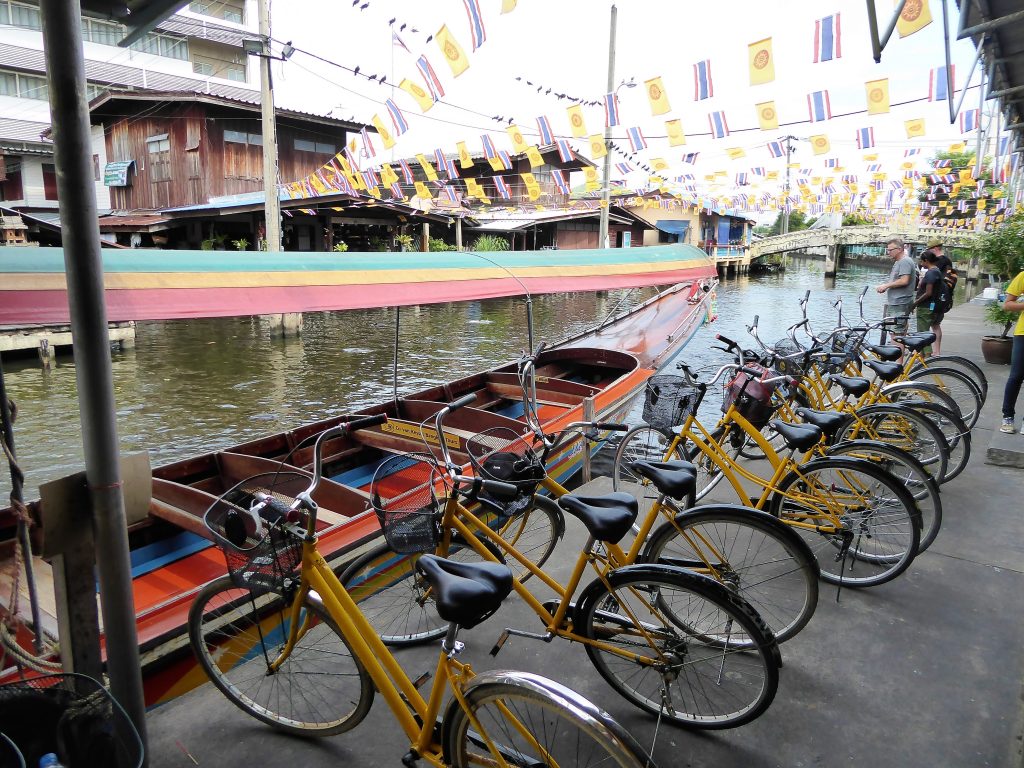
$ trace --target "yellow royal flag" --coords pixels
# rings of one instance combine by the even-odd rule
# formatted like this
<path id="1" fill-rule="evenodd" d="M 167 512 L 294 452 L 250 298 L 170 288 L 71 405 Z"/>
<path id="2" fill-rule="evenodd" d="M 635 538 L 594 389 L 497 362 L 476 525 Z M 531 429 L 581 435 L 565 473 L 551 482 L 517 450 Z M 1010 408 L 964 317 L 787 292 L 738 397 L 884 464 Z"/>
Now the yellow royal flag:
<path id="1" fill-rule="evenodd" d="M 386 163 L 381 165 L 380 175 L 382 183 L 389 186 L 398 181 L 398 176 L 389 164 Z"/>
<path id="2" fill-rule="evenodd" d="M 438 179 L 436 171 L 424 154 L 417 154 L 416 158 L 426 174 L 427 181 L 434 181 Z"/>
<path id="3" fill-rule="evenodd" d="M 927 26 L 933 21 L 928 4 L 928 0 L 906 0 L 906 1 L 897 21 L 896 28 L 901 38 L 914 34 Z M 894 0 L 894 6 L 898 5 L 899 0 Z"/>
<path id="4" fill-rule="evenodd" d="M 905 129 L 907 139 L 922 137 L 925 135 L 925 120 L 922 118 L 905 120 Z"/>
<path id="5" fill-rule="evenodd" d="M 964 168 L 958 172 L 959 180 L 962 183 L 966 183 L 972 180 L 973 168 Z"/>
<path id="6" fill-rule="evenodd" d="M 506 130 L 511 140 L 513 149 L 514 152 L 519 153 L 525 152 L 528 146 L 523 136 L 521 128 L 515 124 L 506 128 Z"/>
<path id="7" fill-rule="evenodd" d="M 543 157 L 536 146 L 528 146 L 525 151 L 526 156 L 532 169 L 536 169 L 544 165 Z"/>
<path id="8" fill-rule="evenodd" d="M 779 179 L 779 172 L 774 170 L 770 171 L 766 175 L 766 180 L 775 181 Z"/>
<path id="9" fill-rule="evenodd" d="M 589 183 L 592 182 L 596 183 L 598 179 L 597 178 L 597 171 L 595 167 L 588 167 L 583 168 L 585 182 Z"/>
<path id="10" fill-rule="evenodd" d="M 474 163 L 465 141 L 461 141 L 457 143 L 457 149 L 460 165 L 461 168 L 466 169 L 473 167 Z"/>
<path id="11" fill-rule="evenodd" d="M 532 173 L 522 173 L 521 177 L 527 189 L 528 198 L 533 201 L 539 198 L 540 194 L 540 185 L 536 180 Z"/>
<path id="12" fill-rule="evenodd" d="M 567 108 L 567 112 L 571 128 L 571 131 L 574 138 L 587 138 L 587 133 L 581 105 L 574 105 Z"/>
<path id="13" fill-rule="evenodd" d="M 403 79 L 399 84 L 399 88 L 408 93 L 415 98 L 422 111 L 427 112 L 434 104 L 434 100 L 426 90 L 419 85 L 407 79 Z"/>
<path id="14" fill-rule="evenodd" d="M 757 85 L 771 82 L 775 79 L 774 64 L 772 49 L 772 38 L 766 39 L 750 44 L 748 48 L 750 79 L 750 85 Z"/>
<path id="15" fill-rule="evenodd" d="M 416 195 L 422 199 L 427 200 L 432 199 L 429 189 L 425 183 L 421 181 L 416 181 L 415 184 Z"/>
<path id="16" fill-rule="evenodd" d="M 592 159 L 598 159 L 604 157 L 607 153 L 607 149 L 603 135 L 599 134 L 594 134 L 589 137 L 591 156 Z"/>
<path id="17" fill-rule="evenodd" d="M 979 198 L 977 201 L 977 209 L 980 213 L 980 211 L 985 211 L 986 209 L 987 202 L 985 198 Z"/>
<path id="18" fill-rule="evenodd" d="M 962 153 L 966 151 L 966 143 L 962 142 L 957 142 L 950 145 L 948 151 L 952 153 Z"/>
<path id="19" fill-rule="evenodd" d="M 869 162 L 874 162 L 878 160 L 878 154 L 873 153 L 871 154 L 867 154 L 863 156 L 864 161 Z"/>
<path id="20" fill-rule="evenodd" d="M 502 14 L 508 13 L 512 11 L 516 8 L 517 4 L 517 0 L 502 0 L 501 11 Z"/>
<path id="21" fill-rule="evenodd" d="M 914 170 L 914 162 L 908 161 L 901 164 L 901 170 Z"/>
<path id="22" fill-rule="evenodd" d="M 731 148 L 726 150 L 728 157 L 732 160 L 737 160 L 745 157 L 745 151 L 741 148 Z"/>
<path id="23" fill-rule="evenodd" d="M 511 170 L 506 167 L 502 159 L 498 154 L 493 157 L 488 158 L 488 161 L 493 171 L 498 172 L 507 170 Z"/>
<path id="24" fill-rule="evenodd" d="M 681 146 L 686 144 L 686 137 L 680 119 L 673 119 L 665 122 L 666 131 L 670 146 Z"/>
<path id="25" fill-rule="evenodd" d="M 645 81 L 645 86 L 651 109 L 652 115 L 657 116 L 665 114 L 672 111 L 660 76 Z"/>
<path id="26" fill-rule="evenodd" d="M 756 104 L 755 107 L 757 114 L 760 129 L 765 131 L 778 129 L 778 117 L 774 101 L 769 101 Z"/>
<path id="27" fill-rule="evenodd" d="M 385 149 L 391 149 L 395 144 L 395 142 L 385 125 L 378 115 L 375 114 L 372 118 L 371 122 L 377 130 L 378 134 L 381 139 Z"/>
<path id="28" fill-rule="evenodd" d="M 815 135 L 808 138 L 812 148 L 813 154 L 818 155 L 827 154 L 830 150 L 830 143 L 828 137 L 825 135 Z"/>
<path id="29" fill-rule="evenodd" d="M 656 171 L 660 171 L 668 169 L 669 165 L 667 161 L 663 158 L 654 158 L 650 160 L 651 167 Z"/>
<path id="30" fill-rule="evenodd" d="M 469 66 L 468 59 L 463 49 L 454 38 L 445 24 L 440 29 L 435 35 L 435 39 L 454 77 L 461 75 Z"/>
<path id="31" fill-rule="evenodd" d="M 876 115 L 889 113 L 890 109 L 889 87 L 887 78 L 884 78 L 876 80 L 865 82 L 867 101 L 867 108 L 868 114 Z"/>

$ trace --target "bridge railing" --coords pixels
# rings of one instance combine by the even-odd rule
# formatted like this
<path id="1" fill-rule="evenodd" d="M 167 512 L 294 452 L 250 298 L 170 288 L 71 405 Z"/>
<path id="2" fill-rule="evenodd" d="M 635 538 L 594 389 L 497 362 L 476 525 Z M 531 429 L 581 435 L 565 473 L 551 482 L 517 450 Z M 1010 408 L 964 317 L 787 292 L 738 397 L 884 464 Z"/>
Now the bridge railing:
<path id="1" fill-rule="evenodd" d="M 922 245 L 932 238 L 941 239 L 946 246 L 972 247 L 975 242 L 975 235 L 971 232 L 953 232 L 939 227 L 922 227 L 911 229 L 899 229 L 888 226 L 869 225 L 832 229 L 808 229 L 765 238 L 752 243 L 750 249 L 751 258 L 809 247 L 823 247 L 852 244 L 864 245 L 884 243 L 895 236 L 909 243 Z"/>

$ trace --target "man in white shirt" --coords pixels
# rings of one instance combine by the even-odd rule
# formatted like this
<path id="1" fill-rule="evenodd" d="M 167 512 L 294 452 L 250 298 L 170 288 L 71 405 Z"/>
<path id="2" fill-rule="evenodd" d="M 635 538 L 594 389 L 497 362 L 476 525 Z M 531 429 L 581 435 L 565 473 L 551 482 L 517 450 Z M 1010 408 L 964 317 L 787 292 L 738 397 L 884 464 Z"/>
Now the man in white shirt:
<path id="1" fill-rule="evenodd" d="M 917 268 L 912 259 L 906 255 L 903 241 L 897 237 L 886 242 L 886 251 L 888 256 L 893 259 L 893 265 L 887 281 L 877 286 L 875 291 L 886 296 L 884 317 L 902 317 L 901 321 L 890 327 L 892 333 L 902 335 L 908 332 L 908 318 L 910 314 L 916 286 L 915 280 Z"/>

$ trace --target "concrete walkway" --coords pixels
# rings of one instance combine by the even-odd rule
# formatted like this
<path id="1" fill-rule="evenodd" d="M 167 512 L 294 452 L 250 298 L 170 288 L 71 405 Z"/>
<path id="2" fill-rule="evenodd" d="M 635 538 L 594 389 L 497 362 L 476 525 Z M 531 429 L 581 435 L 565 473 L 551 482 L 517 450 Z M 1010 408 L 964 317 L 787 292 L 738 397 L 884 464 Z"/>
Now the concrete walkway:
<path id="1" fill-rule="evenodd" d="M 777 699 L 765 715 L 743 729 L 707 734 L 661 726 L 654 755 L 661 768 L 792 766 L 934 767 L 939 766 L 1022 766 L 1024 653 L 1024 470 L 984 464 L 986 451 L 997 423 L 1006 369 L 981 362 L 979 337 L 987 332 L 979 305 L 957 307 L 944 323 L 944 352 L 966 355 L 982 364 L 990 380 L 989 399 L 973 435 L 973 454 L 966 472 L 943 488 L 944 523 L 936 543 L 897 581 L 869 590 L 844 590 L 837 604 L 834 588 L 823 584 L 817 612 L 805 631 L 782 647 L 784 662 Z M 398 765 L 407 747 L 379 696 L 367 720 L 351 733 L 313 743 L 279 735 L 236 710 L 209 684 L 149 714 L 150 764 L 153 768 L 202 766 L 228 768 Z M 646 746 L 655 742 L 655 721 L 619 698 L 592 669 L 582 647 L 559 641 L 550 644 L 513 637 L 495 660 L 487 652 L 505 625 L 538 630 L 536 617 L 514 598 L 491 619 L 465 635 L 466 656 L 478 670 L 499 667 L 534 671 L 564 682 L 607 709 Z M 398 658 L 413 676 L 433 668 L 437 648 L 403 650 Z M 571 519 L 567 535 L 554 556 L 556 573 L 563 571 L 584 536 Z"/>

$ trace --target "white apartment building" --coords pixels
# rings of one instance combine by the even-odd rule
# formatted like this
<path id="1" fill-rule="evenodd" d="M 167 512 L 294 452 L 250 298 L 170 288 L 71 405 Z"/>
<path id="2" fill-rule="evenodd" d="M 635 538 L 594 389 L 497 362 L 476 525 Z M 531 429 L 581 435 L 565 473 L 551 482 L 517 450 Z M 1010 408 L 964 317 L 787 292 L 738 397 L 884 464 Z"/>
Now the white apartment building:
<path id="1" fill-rule="evenodd" d="M 83 17 L 85 67 L 90 99 L 109 89 L 125 89 L 207 93 L 255 102 L 259 101 L 259 71 L 256 58 L 247 57 L 242 48 L 243 39 L 257 39 L 258 20 L 255 0 L 196 0 L 128 48 L 116 46 L 126 35 L 124 26 L 116 22 Z M 0 0 L 0 206 L 16 209 L 43 220 L 57 219 L 56 179 L 51 142 L 43 134 L 50 126 L 46 73 L 38 2 L 15 0 Z M 102 126 L 93 126 L 93 163 L 99 213 L 110 210 L 110 195 L 104 179 L 117 183 L 108 173 Z"/>

